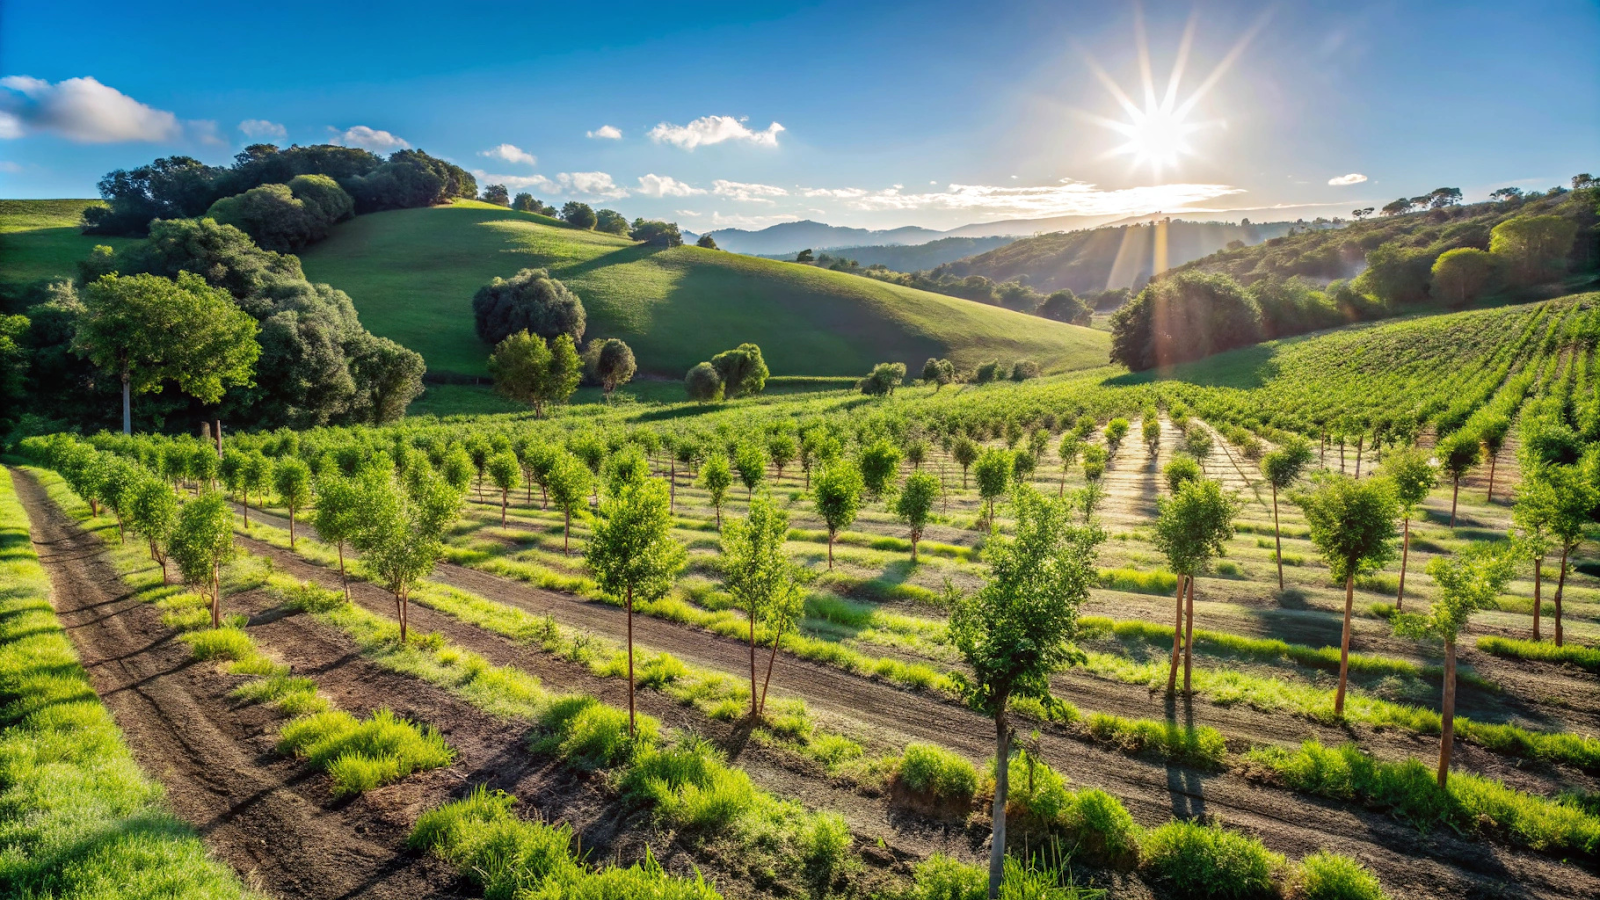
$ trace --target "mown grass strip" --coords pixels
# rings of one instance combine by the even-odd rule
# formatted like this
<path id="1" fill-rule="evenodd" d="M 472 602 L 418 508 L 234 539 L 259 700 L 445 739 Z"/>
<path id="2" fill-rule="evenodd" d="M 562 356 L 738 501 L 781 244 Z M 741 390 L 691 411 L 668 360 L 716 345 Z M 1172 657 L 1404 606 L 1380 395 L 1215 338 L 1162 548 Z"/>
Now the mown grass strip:
<path id="1" fill-rule="evenodd" d="M 1495 636 L 1486 636 L 1478 639 L 1476 648 L 1493 655 L 1512 658 L 1573 665 L 1591 672 L 1600 672 L 1600 648 L 1569 644 L 1559 647 L 1550 642 L 1514 639 Z"/>
<path id="2" fill-rule="evenodd" d="M 1248 753 L 1247 761 L 1261 768 L 1254 774 L 1306 793 L 1365 804 L 1386 811 L 1422 830 L 1443 824 L 1463 833 L 1499 835 L 1515 845 L 1552 853 L 1575 853 L 1594 858 L 1600 851 L 1600 819 L 1573 800 L 1544 798 L 1512 789 L 1500 781 L 1464 772 L 1452 773 L 1446 789 L 1439 788 L 1433 769 L 1413 757 L 1401 762 L 1378 761 L 1351 743 L 1328 749 L 1315 741 L 1306 741 L 1298 751 L 1285 748 L 1258 748 Z"/>
<path id="3" fill-rule="evenodd" d="M 16 497 L 10 471 L 0 471 L 0 849 L 0 880 L 11 896 L 152 898 L 189 897 L 211 900 L 254 897 L 229 867 L 210 858 L 195 831 L 165 810 L 162 789 L 140 771 L 112 718 L 95 693 L 49 601 L 50 581 L 31 545 L 27 517 Z"/>
<path id="4" fill-rule="evenodd" d="M 379 710 L 365 720 L 331 707 L 310 678 L 292 678 L 288 668 L 264 655 L 246 631 L 247 617 L 229 614 L 222 628 L 210 628 L 209 599 L 174 585 L 162 585 L 136 543 L 109 543 L 100 533 L 112 520 L 96 516 L 55 473 L 36 471 L 51 498 L 104 542 L 114 567 L 141 601 L 155 603 L 163 612 L 163 623 L 177 631 L 196 660 L 228 663 L 227 672 L 255 677 L 233 690 L 236 697 L 253 702 L 267 702 L 293 718 L 282 727 L 279 751 L 307 758 L 314 767 L 329 772 L 336 798 L 357 794 L 401 779 L 417 771 L 450 765 L 455 755 L 435 729 L 400 718 L 387 710 Z M 246 555 L 224 567 L 224 589 L 229 595 L 269 584 L 276 577 L 265 560 Z"/>

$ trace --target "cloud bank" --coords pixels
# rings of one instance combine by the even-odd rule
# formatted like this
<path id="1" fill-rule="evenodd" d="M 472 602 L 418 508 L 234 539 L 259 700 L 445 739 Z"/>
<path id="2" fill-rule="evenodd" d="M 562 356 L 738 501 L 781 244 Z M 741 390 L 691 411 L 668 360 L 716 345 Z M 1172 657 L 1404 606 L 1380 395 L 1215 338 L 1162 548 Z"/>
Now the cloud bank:
<path id="1" fill-rule="evenodd" d="M 638 177 L 637 193 L 651 197 L 682 197 L 703 194 L 707 192 L 703 189 L 695 188 L 685 183 L 668 176 L 659 176 L 652 173 Z"/>
<path id="2" fill-rule="evenodd" d="M 755 131 L 744 124 L 748 119 L 728 116 L 712 115 L 693 120 L 684 126 L 663 122 L 652 128 L 648 134 L 652 141 L 669 144 L 687 150 L 692 150 L 696 147 L 734 141 L 760 146 L 776 147 L 778 134 L 786 129 L 780 124 L 773 121 L 765 130 Z"/>
<path id="3" fill-rule="evenodd" d="M 177 141 L 185 137 L 185 127 L 172 112 L 155 109 L 89 77 L 72 78 L 54 84 L 28 76 L 0 77 L 0 138 L 18 138 L 35 133 L 49 133 L 80 143 L 149 142 Z"/>
<path id="4" fill-rule="evenodd" d="M 1347 186 L 1365 182 L 1369 179 L 1364 174 L 1358 173 L 1351 173 L 1346 175 L 1330 178 L 1327 183 L 1333 186 Z"/>
<path id="5" fill-rule="evenodd" d="M 718 196 L 727 197 L 736 201 L 766 203 L 774 203 L 773 198 L 787 196 L 789 192 L 785 188 L 757 183 L 744 183 L 718 179 L 713 182 L 713 193 Z"/>

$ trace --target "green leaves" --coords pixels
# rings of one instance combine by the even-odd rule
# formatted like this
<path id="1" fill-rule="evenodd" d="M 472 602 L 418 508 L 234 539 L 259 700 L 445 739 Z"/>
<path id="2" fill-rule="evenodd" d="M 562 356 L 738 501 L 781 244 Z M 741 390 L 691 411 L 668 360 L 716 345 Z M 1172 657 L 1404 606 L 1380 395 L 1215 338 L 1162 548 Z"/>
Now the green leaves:
<path id="1" fill-rule="evenodd" d="M 192 586 L 208 588 L 217 568 L 232 558 L 235 551 L 233 540 L 233 514 L 223 497 L 216 493 L 208 493 L 181 506 L 171 538 L 171 554 L 186 582 Z"/>
<path id="2" fill-rule="evenodd" d="M 991 535 L 982 556 L 990 571 L 982 589 L 957 601 L 949 625 L 950 639 L 974 672 L 961 682 L 962 693 L 974 709 L 993 716 L 1012 696 L 1047 697 L 1049 673 L 1072 659 L 1078 611 L 1096 575 L 1096 548 L 1104 534 L 1094 526 L 1073 526 L 1070 505 L 1022 486 L 1014 494 L 1016 536 Z"/>
<path id="3" fill-rule="evenodd" d="M 850 461 L 837 461 L 822 469 L 814 479 L 813 491 L 818 514 L 822 517 L 830 532 L 836 532 L 851 525 L 859 512 L 864 486 L 858 468 Z"/>
<path id="4" fill-rule="evenodd" d="M 1382 477 L 1359 480 L 1330 475 L 1320 479 L 1315 491 L 1295 498 L 1310 524 L 1311 538 L 1326 562 L 1334 578 L 1342 582 L 1353 574 L 1381 567 L 1395 555 L 1396 528 L 1395 521 L 1399 514 L 1399 506 L 1392 483 Z"/>
<path id="5" fill-rule="evenodd" d="M 1201 478 L 1180 482 L 1173 496 L 1159 499 L 1153 541 L 1158 549 L 1166 555 L 1173 573 L 1192 575 L 1202 570 L 1212 558 L 1223 553 L 1227 542 L 1234 534 L 1233 520 L 1239 511 L 1239 504 L 1236 498 L 1223 490 L 1217 482 Z"/>
<path id="6" fill-rule="evenodd" d="M 1438 483 L 1439 469 L 1429 458 L 1427 453 L 1417 448 L 1407 447 L 1391 451 L 1385 457 L 1382 470 L 1393 486 L 1397 500 L 1404 511 L 1408 513 L 1427 497 Z"/>
<path id="7" fill-rule="evenodd" d="M 1313 454 L 1309 444 L 1303 439 L 1293 435 L 1276 450 L 1265 455 L 1262 459 L 1261 468 L 1265 477 L 1277 490 L 1282 491 L 1293 485 L 1301 476 L 1313 460 Z"/>
<path id="8" fill-rule="evenodd" d="M 1434 638 L 1454 643 L 1473 612 L 1493 607 L 1515 573 L 1514 549 L 1507 545 L 1475 542 L 1453 557 L 1439 556 L 1428 562 L 1427 571 L 1440 590 L 1426 614 L 1407 613 L 1395 616 L 1393 624 L 1397 634 L 1414 638 Z"/>
<path id="9" fill-rule="evenodd" d="M 635 599 L 649 601 L 666 594 L 686 559 L 685 551 L 670 535 L 672 524 L 667 486 L 660 479 L 640 479 L 621 483 L 602 503 L 593 524 L 592 535 L 585 548 L 584 556 L 601 590 L 619 601 L 631 591 Z"/>

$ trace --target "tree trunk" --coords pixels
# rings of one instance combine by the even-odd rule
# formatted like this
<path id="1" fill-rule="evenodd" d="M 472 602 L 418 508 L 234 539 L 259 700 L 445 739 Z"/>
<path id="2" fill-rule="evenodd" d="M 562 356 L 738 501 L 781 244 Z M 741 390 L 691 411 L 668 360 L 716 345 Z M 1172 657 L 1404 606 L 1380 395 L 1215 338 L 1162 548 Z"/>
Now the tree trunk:
<path id="1" fill-rule="evenodd" d="M 1358 442 L 1356 450 L 1356 461 L 1355 476 L 1358 480 L 1360 477 L 1365 434 L 1364 433 L 1358 437 Z"/>
<path id="2" fill-rule="evenodd" d="M 570 556 L 569 544 L 570 530 L 570 522 L 571 514 L 570 507 L 564 507 L 563 556 Z"/>
<path id="3" fill-rule="evenodd" d="M 754 630 L 756 611 L 753 603 L 748 612 L 750 660 L 751 717 L 753 721 L 758 721 L 760 714 L 757 705 L 758 700 L 756 686 L 757 679 L 756 654 L 756 646 Z"/>
<path id="4" fill-rule="evenodd" d="M 125 369 L 122 374 L 122 397 L 123 431 L 124 435 L 131 435 L 131 374 Z"/>
<path id="5" fill-rule="evenodd" d="M 669 467 L 669 514 L 675 513 L 675 491 L 676 487 L 675 456 L 670 458 Z"/>
<path id="6" fill-rule="evenodd" d="M 1188 580 L 1184 649 L 1184 691 L 1187 696 L 1191 691 L 1191 679 L 1194 614 L 1194 593 L 1195 581 L 1192 575 Z"/>
<path id="7" fill-rule="evenodd" d="M 1176 609 L 1173 648 L 1167 689 L 1169 694 L 1176 691 L 1176 680 L 1182 645 L 1183 605 L 1185 590 L 1185 576 L 1181 574 L 1177 577 Z"/>
<path id="8" fill-rule="evenodd" d="M 249 494 L 247 489 L 244 493 L 243 514 L 245 530 L 248 532 L 249 528 L 249 520 L 248 516 L 249 504 L 248 498 Z"/>
<path id="9" fill-rule="evenodd" d="M 1341 475 L 1345 474 L 1346 468 L 1345 445 L 1345 440 L 1342 435 L 1339 440 L 1339 448 L 1340 470 Z"/>
<path id="10" fill-rule="evenodd" d="M 1458 495 L 1459 495 L 1459 476 L 1454 476 L 1453 481 L 1452 506 L 1449 527 L 1454 528 L 1456 520 Z"/>
<path id="11" fill-rule="evenodd" d="M 337 544 L 341 580 L 346 601 L 350 600 L 350 595 L 349 582 L 346 570 L 344 552 L 344 541 L 340 540 Z"/>
<path id="12" fill-rule="evenodd" d="M 833 559 L 833 548 L 835 536 L 835 531 L 830 528 L 828 534 L 827 550 L 828 558 L 828 567 L 830 571 L 833 569 L 834 560 Z"/>
<path id="13" fill-rule="evenodd" d="M 1564 544 L 1561 557 L 1557 588 L 1554 597 L 1554 637 L 1556 647 L 1563 646 L 1563 633 L 1562 606 L 1565 576 L 1567 571 L 1567 563 L 1570 548 Z"/>
<path id="14" fill-rule="evenodd" d="M 405 646 L 408 636 L 408 590 L 402 589 L 397 595 L 397 607 L 399 612 L 400 632 L 400 645 Z"/>
<path id="15" fill-rule="evenodd" d="M 289 532 L 291 543 L 291 551 L 295 551 L 296 543 L 295 520 L 295 512 L 293 508 L 289 508 Z"/>
<path id="16" fill-rule="evenodd" d="M 914 528 L 911 533 L 911 537 L 912 549 L 911 558 L 914 564 L 918 561 L 918 545 L 920 538 L 920 530 Z"/>
<path id="17" fill-rule="evenodd" d="M 220 627 L 220 598 L 218 566 L 213 563 L 211 577 L 211 611 L 212 625 L 214 629 Z"/>
<path id="18" fill-rule="evenodd" d="M 769 659 L 769 663 L 763 680 L 759 708 L 759 713 L 764 716 L 764 709 L 776 656 L 780 648 L 782 630 L 775 635 L 773 647 Z"/>
<path id="19" fill-rule="evenodd" d="M 1005 712 L 1005 698 L 999 698 L 994 718 L 996 730 L 996 760 L 995 793 L 992 817 L 992 840 L 990 858 L 988 896 L 990 900 L 997 900 L 1002 880 L 1006 845 L 1006 804 L 1009 785 L 1009 753 L 1010 731 Z"/>
<path id="20" fill-rule="evenodd" d="M 1445 645 L 1445 661 L 1443 681 L 1443 697 L 1441 713 L 1441 738 L 1437 778 L 1440 789 L 1446 788 L 1453 747 L 1453 723 L 1456 687 L 1456 649 L 1454 640 L 1446 640 Z"/>
<path id="21" fill-rule="evenodd" d="M 634 663 L 633 634 L 633 590 L 631 584 L 626 590 L 627 608 L 627 633 L 629 712 L 629 733 L 631 738 L 635 733 L 635 686 Z"/>
<path id="22" fill-rule="evenodd" d="M 963 473 L 963 481 L 962 490 L 965 491 L 968 487 L 968 467 L 964 464 L 962 469 Z"/>
<path id="23" fill-rule="evenodd" d="M 1533 618 L 1533 641 L 1542 641 L 1541 626 L 1542 605 L 1541 594 L 1542 557 L 1534 559 L 1534 572 L 1535 576 L 1534 589 Z"/>
<path id="24" fill-rule="evenodd" d="M 721 531 L 721 510 L 720 503 L 715 504 L 716 520 L 716 525 L 719 532 Z"/>
<path id="25" fill-rule="evenodd" d="M 1486 501 L 1492 503 L 1497 458 L 1497 454 L 1490 454 L 1490 467 L 1489 480 Z"/>
<path id="26" fill-rule="evenodd" d="M 502 491 L 502 511 L 501 522 L 502 528 L 506 527 L 507 517 L 508 496 L 509 490 Z"/>
<path id="27" fill-rule="evenodd" d="M 1273 483 L 1271 487 L 1273 508 L 1277 565 L 1280 593 L 1285 589 L 1281 545 L 1281 527 L 1279 523 L 1279 514 L 1276 487 Z"/>
<path id="28" fill-rule="evenodd" d="M 1354 572 L 1353 568 L 1346 580 L 1346 599 L 1343 620 L 1339 676 L 1335 700 L 1335 715 L 1342 717 L 1347 683 L 1349 649 L 1351 638 Z"/>
<path id="29" fill-rule="evenodd" d="M 1400 572 L 1397 596 L 1396 608 L 1397 612 L 1402 608 L 1403 604 L 1405 577 L 1407 569 L 1409 548 L 1409 513 L 1404 516 L 1403 537 L 1402 564 Z"/>

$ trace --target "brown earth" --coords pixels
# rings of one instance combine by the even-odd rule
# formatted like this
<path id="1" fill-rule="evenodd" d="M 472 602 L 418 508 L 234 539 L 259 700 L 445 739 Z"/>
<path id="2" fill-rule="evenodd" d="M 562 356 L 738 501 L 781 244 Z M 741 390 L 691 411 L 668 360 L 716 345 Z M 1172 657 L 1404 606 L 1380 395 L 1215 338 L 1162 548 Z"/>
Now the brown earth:
<path id="1" fill-rule="evenodd" d="M 1372 866 L 1390 892 L 1404 897 L 1567 897 L 1600 895 L 1600 877 L 1588 869 L 1556 863 L 1552 858 L 1479 841 L 1464 840 L 1440 829 L 1424 835 L 1386 816 L 1253 783 L 1237 774 L 1211 775 L 1177 765 L 1155 763 L 1088 746 L 1053 728 L 1041 735 L 1041 757 L 1078 784 L 1103 788 L 1123 801 L 1140 824 L 1156 825 L 1172 817 L 1213 816 L 1259 837 L 1272 849 L 1295 859 L 1321 849 L 1346 853 Z M 821 724 L 879 746 L 902 747 L 911 740 L 938 743 L 979 761 L 992 756 L 992 723 L 952 703 L 781 654 L 773 676 L 774 690 L 803 697 Z M 540 615 L 549 615 L 561 624 L 620 640 L 625 630 L 625 611 L 451 564 L 440 565 L 435 580 Z M 639 647 L 669 652 L 690 664 L 736 674 L 748 665 L 747 646 L 691 628 L 641 615 L 633 624 Z M 335 585 L 338 575 L 284 551 L 258 544 L 252 548 L 269 555 L 291 574 Z M 445 634 L 480 653 L 494 638 L 463 625 Z M 1085 703 L 1085 707 L 1146 717 L 1154 710 L 1147 691 L 1136 689 L 1145 698 L 1129 710 Z M 1167 713 L 1180 721 L 1195 722 L 1195 708 L 1179 699 Z M 1297 722 L 1287 724 L 1307 735 L 1311 729 Z"/>

